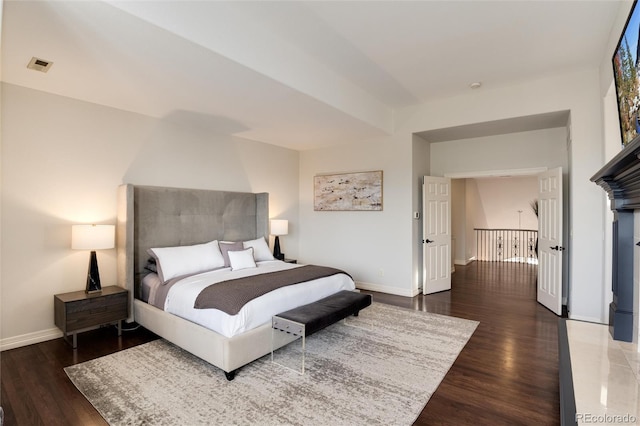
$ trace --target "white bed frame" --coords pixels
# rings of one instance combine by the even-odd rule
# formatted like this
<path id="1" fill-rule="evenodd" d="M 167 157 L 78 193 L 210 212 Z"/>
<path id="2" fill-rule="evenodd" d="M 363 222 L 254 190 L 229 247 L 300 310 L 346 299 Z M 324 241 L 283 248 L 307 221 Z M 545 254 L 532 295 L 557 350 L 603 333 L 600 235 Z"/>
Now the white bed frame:
<path id="1" fill-rule="evenodd" d="M 214 240 L 247 240 L 266 236 L 268 232 L 268 194 L 260 194 L 139 186 L 125 184 L 118 188 L 117 246 L 118 254 L 118 285 L 129 290 L 129 294 L 132 311 L 129 321 L 134 321 L 151 331 L 202 359 L 222 369 L 228 379 L 232 380 L 237 369 L 269 353 L 272 348 L 272 336 L 270 323 L 236 336 L 228 338 L 199 325 L 163 311 L 136 298 L 138 284 L 148 257 L 146 253 L 147 248 L 193 244 Z M 273 347 L 278 348 L 292 341 L 296 338 L 278 333 Z"/>

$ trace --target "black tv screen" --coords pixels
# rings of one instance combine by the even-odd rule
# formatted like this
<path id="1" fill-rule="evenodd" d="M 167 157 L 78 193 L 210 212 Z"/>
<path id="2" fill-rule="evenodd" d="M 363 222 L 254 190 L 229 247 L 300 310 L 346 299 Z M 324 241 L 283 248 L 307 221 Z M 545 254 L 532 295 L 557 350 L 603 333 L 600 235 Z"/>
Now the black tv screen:
<path id="1" fill-rule="evenodd" d="M 640 135 L 640 71 L 638 38 L 640 30 L 640 10 L 637 5 L 635 0 L 626 24 L 615 51 L 612 59 L 622 140 L 622 144 L 626 145 L 635 139 Z"/>

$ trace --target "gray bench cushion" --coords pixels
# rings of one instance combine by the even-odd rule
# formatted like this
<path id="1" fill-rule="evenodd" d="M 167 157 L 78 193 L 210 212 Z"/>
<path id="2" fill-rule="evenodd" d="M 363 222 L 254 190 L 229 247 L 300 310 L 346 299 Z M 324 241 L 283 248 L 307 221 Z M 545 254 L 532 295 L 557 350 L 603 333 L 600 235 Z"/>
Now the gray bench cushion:
<path id="1" fill-rule="evenodd" d="M 351 315 L 357 315 L 359 311 L 371 305 L 372 300 L 371 295 L 350 291 L 344 290 L 309 304 L 301 306 L 285 312 L 276 315 L 277 317 L 293 321 L 305 325 L 305 336 L 308 336 Z"/>

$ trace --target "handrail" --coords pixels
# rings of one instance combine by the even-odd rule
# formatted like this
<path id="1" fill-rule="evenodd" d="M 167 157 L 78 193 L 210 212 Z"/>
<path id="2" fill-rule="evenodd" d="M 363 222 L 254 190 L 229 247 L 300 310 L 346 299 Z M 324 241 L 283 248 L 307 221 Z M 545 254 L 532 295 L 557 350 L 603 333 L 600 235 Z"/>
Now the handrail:
<path id="1" fill-rule="evenodd" d="M 482 261 L 495 261 L 525 263 L 537 263 L 537 230 L 523 229 L 493 228 L 474 228 L 476 239 L 476 249 L 477 247 L 476 259 Z"/>
<path id="2" fill-rule="evenodd" d="M 492 231 L 515 231 L 534 232 L 538 232 L 537 230 L 529 229 L 522 229 L 504 228 L 474 228 L 475 231 L 481 230 L 483 231 L 487 230 Z"/>

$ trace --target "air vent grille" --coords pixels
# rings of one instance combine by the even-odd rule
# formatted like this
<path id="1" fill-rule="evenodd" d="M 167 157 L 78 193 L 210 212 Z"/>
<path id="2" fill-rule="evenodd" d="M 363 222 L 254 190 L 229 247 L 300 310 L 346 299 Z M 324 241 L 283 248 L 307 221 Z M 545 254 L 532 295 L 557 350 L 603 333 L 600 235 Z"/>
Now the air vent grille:
<path id="1" fill-rule="evenodd" d="M 46 73 L 49 70 L 53 64 L 53 62 L 38 58 L 34 57 L 33 57 L 27 66 L 27 68 L 38 71 Z"/>

